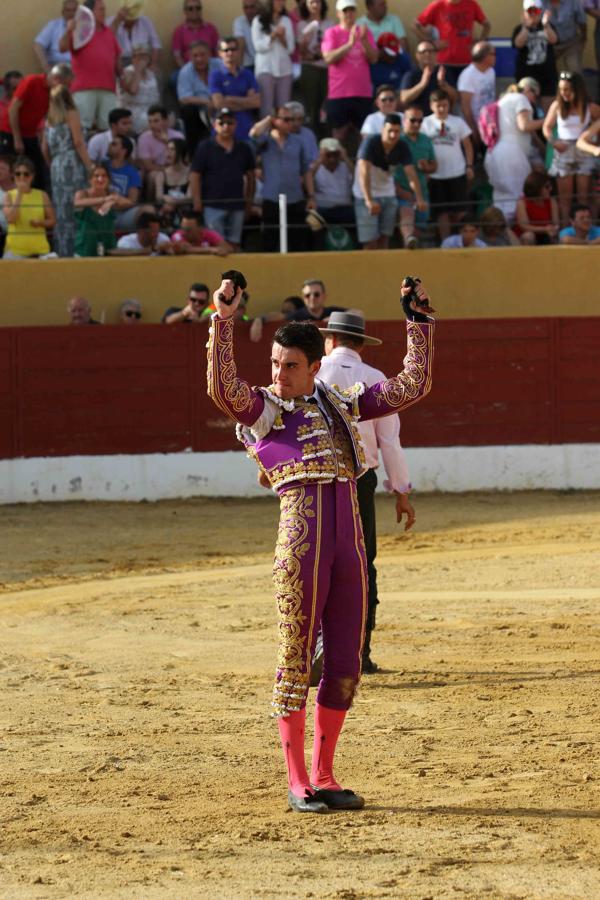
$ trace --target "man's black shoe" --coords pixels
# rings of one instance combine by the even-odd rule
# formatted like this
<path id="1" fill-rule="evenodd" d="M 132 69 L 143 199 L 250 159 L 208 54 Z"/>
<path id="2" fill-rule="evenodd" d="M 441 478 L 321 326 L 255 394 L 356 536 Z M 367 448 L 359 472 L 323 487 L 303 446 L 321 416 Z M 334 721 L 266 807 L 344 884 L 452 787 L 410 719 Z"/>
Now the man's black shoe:
<path id="1" fill-rule="evenodd" d="M 362 662 L 362 674 L 373 674 L 377 672 L 379 667 L 376 663 L 371 660 L 370 656 L 364 656 Z"/>

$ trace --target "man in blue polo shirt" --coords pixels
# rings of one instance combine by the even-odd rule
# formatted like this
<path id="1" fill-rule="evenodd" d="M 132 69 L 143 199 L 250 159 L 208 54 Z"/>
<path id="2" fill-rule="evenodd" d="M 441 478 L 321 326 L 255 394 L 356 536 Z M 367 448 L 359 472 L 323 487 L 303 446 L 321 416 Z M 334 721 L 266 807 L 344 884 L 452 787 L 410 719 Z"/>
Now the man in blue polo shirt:
<path id="1" fill-rule="evenodd" d="M 250 130 L 256 119 L 255 111 L 260 105 L 259 86 L 253 73 L 248 69 L 240 66 L 240 53 L 236 37 L 227 37 L 220 40 L 219 51 L 222 67 L 213 71 L 209 79 L 209 86 L 213 105 L 216 109 L 227 108 L 234 112 L 237 124 L 236 129 L 237 140 L 247 139 Z"/>
<path id="2" fill-rule="evenodd" d="M 213 122 L 214 136 L 200 143 L 196 149 L 193 160 L 190 181 L 194 211 L 204 213 L 204 221 L 207 228 L 218 232 L 238 250 L 240 246 L 245 213 L 250 208 L 255 188 L 255 156 L 247 142 L 235 140 L 237 124 L 232 110 L 225 108 L 217 112 Z"/>
<path id="3" fill-rule="evenodd" d="M 266 252 L 276 252 L 279 248 L 279 194 L 286 194 L 289 243 L 289 250 L 302 251 L 307 249 L 305 218 L 307 206 L 315 208 L 314 197 L 305 198 L 305 179 L 308 163 L 301 139 L 291 131 L 295 117 L 282 105 L 273 116 L 266 116 L 251 129 L 250 136 L 254 141 L 262 162 L 263 182 L 263 202 L 264 248 Z"/>

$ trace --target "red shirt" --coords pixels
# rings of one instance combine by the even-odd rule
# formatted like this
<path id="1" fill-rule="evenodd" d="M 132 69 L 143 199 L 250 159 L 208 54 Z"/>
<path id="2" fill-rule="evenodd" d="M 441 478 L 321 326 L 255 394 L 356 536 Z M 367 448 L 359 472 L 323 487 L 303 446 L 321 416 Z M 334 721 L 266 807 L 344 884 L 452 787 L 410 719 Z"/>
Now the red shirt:
<path id="1" fill-rule="evenodd" d="M 33 138 L 41 128 L 49 106 L 49 89 L 46 74 L 27 75 L 18 85 L 12 98 L 18 98 L 22 104 L 19 110 L 19 122 L 22 137 Z M 8 105 L 0 112 L 0 131 L 12 133 L 8 112 Z"/>
<path id="2" fill-rule="evenodd" d="M 203 22 L 202 25 L 196 28 L 184 23 L 176 28 L 173 34 L 172 41 L 172 51 L 181 53 L 185 63 L 190 60 L 190 48 L 191 44 L 197 41 L 204 41 L 209 45 L 212 56 L 216 56 L 219 39 L 219 34 L 215 26 L 208 22 Z"/>
<path id="3" fill-rule="evenodd" d="M 440 64 L 463 66 L 470 64 L 471 60 L 472 32 L 475 21 L 482 24 L 486 21 L 486 17 L 476 0 L 461 0 L 457 3 L 452 3 L 448 0 L 433 0 L 417 18 L 418 22 L 425 27 L 431 25 L 438 29 L 440 40 L 448 41 L 448 46 L 438 51 L 438 60 Z"/>
<path id="4" fill-rule="evenodd" d="M 106 26 L 97 26 L 93 36 L 88 44 L 76 51 L 71 47 L 72 63 L 74 78 L 71 88 L 72 92 L 91 90 L 104 90 L 115 93 L 116 89 L 116 64 L 122 52 L 112 29 Z"/>
<path id="5" fill-rule="evenodd" d="M 197 247 L 213 247 L 223 242 L 224 238 L 217 232 L 202 227 L 198 236 L 195 240 L 191 240 L 183 231 L 179 230 L 172 235 L 172 240 L 176 242 L 186 242 Z"/>

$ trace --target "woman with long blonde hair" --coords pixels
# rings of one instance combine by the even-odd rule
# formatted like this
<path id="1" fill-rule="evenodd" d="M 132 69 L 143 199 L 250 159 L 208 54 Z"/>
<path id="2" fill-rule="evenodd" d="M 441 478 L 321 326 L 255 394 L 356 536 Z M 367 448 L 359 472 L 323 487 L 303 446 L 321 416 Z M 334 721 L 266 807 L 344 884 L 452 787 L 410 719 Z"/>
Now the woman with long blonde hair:
<path id="1" fill-rule="evenodd" d="M 72 96 L 67 87 L 63 85 L 57 85 L 51 90 L 47 121 L 42 146 L 42 151 L 50 168 L 52 197 L 57 219 L 54 235 L 54 248 L 60 257 L 73 257 L 76 231 L 74 208 L 73 204 L 75 192 L 87 184 L 87 171 L 92 165 L 83 136 L 80 118 Z"/>

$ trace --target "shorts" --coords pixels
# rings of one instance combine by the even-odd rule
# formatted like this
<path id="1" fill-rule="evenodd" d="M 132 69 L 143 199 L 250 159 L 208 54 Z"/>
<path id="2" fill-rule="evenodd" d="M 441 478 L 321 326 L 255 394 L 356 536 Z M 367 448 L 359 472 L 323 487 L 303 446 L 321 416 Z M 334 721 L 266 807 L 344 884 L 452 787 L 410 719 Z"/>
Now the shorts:
<path id="1" fill-rule="evenodd" d="M 331 128 L 341 128 L 349 124 L 353 124 L 359 131 L 365 119 L 373 110 L 373 101 L 371 97 L 344 97 L 346 98 L 328 99 L 326 103 L 327 122 Z"/>
<path id="2" fill-rule="evenodd" d="M 73 98 L 79 112 L 83 129 L 87 135 L 95 124 L 99 131 L 106 131 L 109 126 L 108 118 L 111 111 L 118 106 L 116 93 L 99 89 L 97 90 L 85 90 L 74 92 Z"/>
<path id="3" fill-rule="evenodd" d="M 415 226 L 423 228 L 428 223 L 429 211 L 423 212 L 415 209 Z M 410 207 L 414 208 L 415 200 L 405 200 L 398 197 L 398 208 L 406 207 Z"/>
<path id="4" fill-rule="evenodd" d="M 548 174 L 555 177 L 564 177 L 572 175 L 591 175 L 595 170 L 597 163 L 596 158 L 582 150 L 578 149 L 575 141 L 569 141 L 569 147 L 564 152 L 560 153 L 554 149 L 552 163 Z"/>
<path id="5" fill-rule="evenodd" d="M 439 179 L 429 178 L 428 187 L 432 220 L 444 213 L 462 214 L 466 209 L 467 187 L 466 175 L 448 179 Z"/>
<path id="6" fill-rule="evenodd" d="M 397 197 L 374 197 L 372 198 L 382 206 L 379 215 L 370 215 L 364 200 L 355 198 L 354 205 L 359 242 L 364 244 L 375 240 L 381 236 L 391 236 L 395 229 L 397 218 Z"/>

